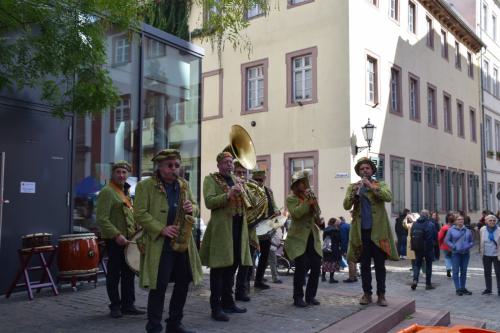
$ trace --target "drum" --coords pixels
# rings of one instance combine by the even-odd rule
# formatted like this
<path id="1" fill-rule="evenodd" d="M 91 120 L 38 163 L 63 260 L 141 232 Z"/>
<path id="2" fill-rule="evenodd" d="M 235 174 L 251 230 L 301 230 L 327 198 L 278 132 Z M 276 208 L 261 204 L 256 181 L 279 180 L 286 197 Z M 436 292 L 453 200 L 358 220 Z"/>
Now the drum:
<path id="1" fill-rule="evenodd" d="M 59 275 L 62 277 L 72 276 L 70 277 L 86 276 L 98 273 L 99 255 L 99 251 L 97 241 L 97 237 L 92 233 L 84 233 L 82 234 L 68 234 L 60 236 L 58 242 L 58 261 Z"/>
<path id="2" fill-rule="evenodd" d="M 256 232 L 258 237 L 263 238 L 272 236 L 273 233 L 275 229 L 282 227 L 285 223 L 287 219 L 287 217 L 282 215 L 279 215 L 279 216 L 267 219 L 260 222 L 256 227 Z"/>
<path id="3" fill-rule="evenodd" d="M 25 250 L 29 250 L 33 248 L 41 249 L 42 248 L 51 248 L 52 246 L 51 237 L 52 239 L 52 234 L 48 233 L 34 233 L 36 234 L 31 234 L 23 236 L 22 237 L 22 249 Z"/>
<path id="4" fill-rule="evenodd" d="M 141 230 L 136 233 L 129 241 L 125 249 L 125 259 L 127 264 L 132 271 L 137 275 L 139 275 L 140 267 L 140 260 L 141 252 L 139 249 L 137 242 L 143 235 L 143 231 Z"/>

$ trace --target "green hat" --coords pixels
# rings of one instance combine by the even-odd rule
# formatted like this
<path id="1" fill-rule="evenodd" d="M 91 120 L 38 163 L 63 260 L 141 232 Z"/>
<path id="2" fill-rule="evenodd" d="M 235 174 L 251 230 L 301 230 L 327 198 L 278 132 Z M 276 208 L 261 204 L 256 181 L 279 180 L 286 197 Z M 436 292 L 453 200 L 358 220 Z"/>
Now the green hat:
<path id="1" fill-rule="evenodd" d="M 252 171 L 252 177 L 254 180 L 257 176 L 258 177 L 266 176 L 266 170 L 262 169 L 256 169 Z"/>
<path id="2" fill-rule="evenodd" d="M 131 166 L 127 161 L 123 160 L 120 160 L 113 163 L 112 164 L 112 171 L 113 171 L 118 168 L 122 168 L 128 171 L 129 173 L 131 170 Z"/>
<path id="3" fill-rule="evenodd" d="M 305 170 L 298 171 L 293 174 L 292 179 L 291 187 L 292 187 L 298 182 L 301 180 L 305 180 L 308 182 L 310 171 L 309 169 L 303 169 Z"/>
<path id="4" fill-rule="evenodd" d="M 357 175 L 361 177 L 360 172 L 359 174 L 359 169 L 362 164 L 369 164 L 371 167 L 373 171 L 373 174 L 375 174 L 377 170 L 375 163 L 370 159 L 366 157 L 361 157 L 363 158 L 358 159 L 357 163 L 355 164 L 354 169 Z"/>
<path id="5" fill-rule="evenodd" d="M 181 160 L 181 158 L 180 151 L 177 149 L 164 149 L 157 153 L 152 159 L 153 162 L 159 162 L 168 159 L 177 159 Z"/>

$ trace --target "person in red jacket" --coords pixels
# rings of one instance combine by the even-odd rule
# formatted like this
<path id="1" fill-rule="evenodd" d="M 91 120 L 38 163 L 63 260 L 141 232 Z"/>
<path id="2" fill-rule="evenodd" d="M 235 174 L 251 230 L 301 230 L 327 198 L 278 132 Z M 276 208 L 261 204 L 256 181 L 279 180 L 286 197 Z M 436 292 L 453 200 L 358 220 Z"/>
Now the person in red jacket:
<path id="1" fill-rule="evenodd" d="M 447 272 L 447 277 L 451 278 L 451 271 L 452 267 L 451 256 L 451 250 L 448 246 L 444 241 L 447 232 L 450 227 L 454 224 L 455 220 L 455 215 L 451 213 L 448 213 L 445 218 L 446 222 L 446 223 L 440 230 L 438 234 L 438 241 L 439 247 L 443 253 L 446 268 Z"/>

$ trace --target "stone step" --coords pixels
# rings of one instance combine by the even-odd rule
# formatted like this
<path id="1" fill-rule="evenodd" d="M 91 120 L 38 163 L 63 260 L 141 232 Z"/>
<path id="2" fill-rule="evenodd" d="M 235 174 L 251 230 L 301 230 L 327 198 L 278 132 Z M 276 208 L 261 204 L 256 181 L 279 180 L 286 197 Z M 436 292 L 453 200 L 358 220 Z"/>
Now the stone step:
<path id="1" fill-rule="evenodd" d="M 322 333 L 337 333 L 341 332 L 358 333 L 386 333 L 408 316 L 415 312 L 415 301 L 406 299 L 397 299 L 391 298 L 387 300 L 389 304 L 387 307 L 381 307 L 375 304 L 364 307 L 359 311 L 352 315 L 320 331 Z M 374 298 L 376 301 L 376 296 Z"/>
<path id="2" fill-rule="evenodd" d="M 449 326 L 461 325 L 474 327 L 481 328 L 487 328 L 485 322 L 480 320 L 476 320 L 468 319 L 452 316 L 451 318 L 451 322 Z"/>
<path id="3" fill-rule="evenodd" d="M 443 310 L 436 310 L 421 308 L 417 308 L 415 312 L 405 317 L 405 319 L 395 326 L 395 327 L 388 331 L 388 333 L 396 333 L 403 329 L 407 328 L 413 324 L 417 324 L 425 326 L 448 326 L 450 323 L 450 312 Z"/>

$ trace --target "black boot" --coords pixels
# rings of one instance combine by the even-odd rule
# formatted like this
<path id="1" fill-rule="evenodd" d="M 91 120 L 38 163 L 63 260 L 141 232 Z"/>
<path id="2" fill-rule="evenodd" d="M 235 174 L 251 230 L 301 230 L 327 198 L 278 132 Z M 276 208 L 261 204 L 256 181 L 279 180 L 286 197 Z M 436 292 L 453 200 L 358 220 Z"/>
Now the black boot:
<path id="1" fill-rule="evenodd" d="M 306 304 L 302 298 L 296 298 L 298 299 L 294 299 L 294 306 L 302 308 L 307 307 L 307 302 Z"/>
<path id="2" fill-rule="evenodd" d="M 195 333 L 194 331 L 190 331 L 185 328 L 181 323 L 177 323 L 179 324 L 167 324 L 165 333 Z"/>
<path id="3" fill-rule="evenodd" d="M 229 321 L 229 317 L 223 312 L 221 308 L 215 308 L 217 309 L 213 309 L 212 312 L 211 316 L 214 320 L 218 321 L 222 321 L 226 322 Z"/>
<path id="4" fill-rule="evenodd" d="M 322 272 L 321 281 L 324 282 L 326 281 L 326 272 Z"/>

